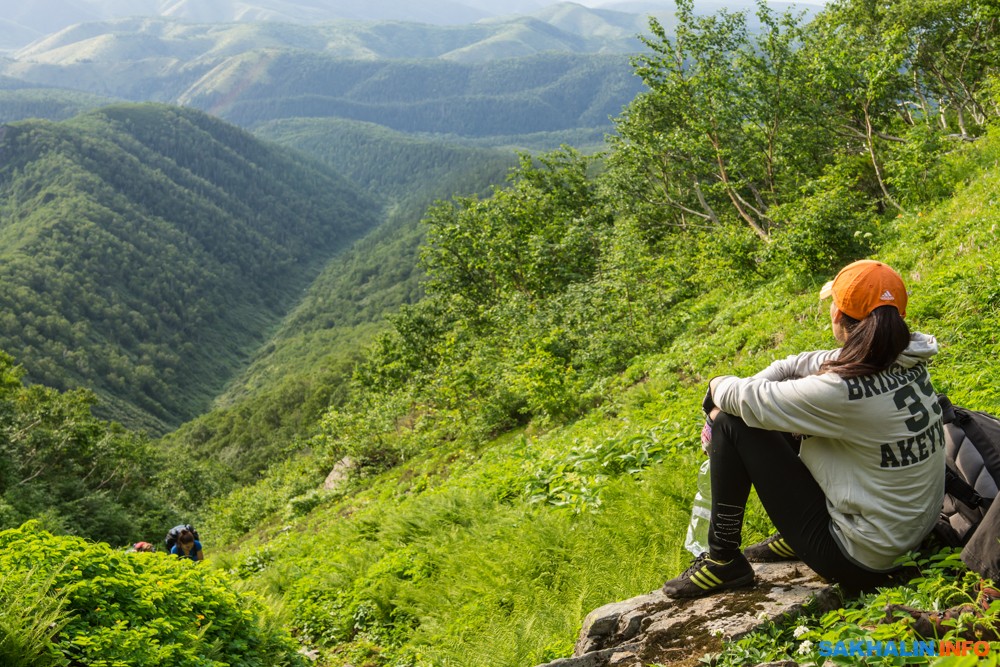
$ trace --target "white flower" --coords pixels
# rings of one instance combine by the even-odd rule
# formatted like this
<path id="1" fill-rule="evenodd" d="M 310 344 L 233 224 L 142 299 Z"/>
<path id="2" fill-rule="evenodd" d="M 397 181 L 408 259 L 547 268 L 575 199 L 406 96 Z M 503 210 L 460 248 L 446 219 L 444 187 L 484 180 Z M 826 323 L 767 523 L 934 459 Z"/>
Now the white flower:
<path id="1" fill-rule="evenodd" d="M 798 654 L 803 655 L 808 653 L 812 650 L 813 644 L 810 640 L 804 640 L 800 645 L 797 651 Z"/>
<path id="2" fill-rule="evenodd" d="M 809 628 L 805 626 L 800 625 L 793 630 L 793 637 L 797 639 L 801 637 L 809 632 Z"/>

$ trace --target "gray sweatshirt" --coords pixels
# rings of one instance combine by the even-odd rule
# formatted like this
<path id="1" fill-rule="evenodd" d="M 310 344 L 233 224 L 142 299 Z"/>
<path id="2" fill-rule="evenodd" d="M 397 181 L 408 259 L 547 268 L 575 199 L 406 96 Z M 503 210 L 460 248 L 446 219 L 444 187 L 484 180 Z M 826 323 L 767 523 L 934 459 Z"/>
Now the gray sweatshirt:
<path id="1" fill-rule="evenodd" d="M 776 361 L 752 378 L 723 377 L 713 392 L 714 404 L 729 414 L 738 415 L 750 426 L 804 435 L 799 456 L 826 495 L 833 534 L 847 556 L 861 566 L 876 571 L 890 570 L 896 557 L 917 546 L 933 527 L 941 509 L 944 491 L 945 450 L 942 416 L 925 364 L 939 350 L 935 337 L 913 332 L 909 345 L 890 369 L 868 377 L 844 379 L 833 373 L 815 375 L 823 361 L 837 357 L 839 350 L 807 352 Z"/>

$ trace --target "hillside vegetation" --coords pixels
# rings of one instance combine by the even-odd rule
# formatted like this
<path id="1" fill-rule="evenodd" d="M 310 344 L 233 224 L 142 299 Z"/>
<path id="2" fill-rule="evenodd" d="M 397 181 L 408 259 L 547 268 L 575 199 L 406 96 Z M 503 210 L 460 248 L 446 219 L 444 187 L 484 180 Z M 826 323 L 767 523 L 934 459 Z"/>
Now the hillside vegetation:
<path id="1" fill-rule="evenodd" d="M 265 121 L 294 117 L 337 117 L 377 123 L 401 132 L 422 132 L 476 137 L 609 126 L 609 117 L 617 114 L 641 86 L 629 69 L 627 57 L 618 55 L 581 55 L 557 53 L 503 59 L 473 64 L 454 63 L 441 60 L 401 60 L 346 59 L 297 51 L 252 52 L 230 59 L 176 97 L 180 103 L 200 108 L 247 128 Z"/>
<path id="2" fill-rule="evenodd" d="M 0 638 L 0 662 L 9 667 L 66 667 L 73 665 L 160 667 L 167 665 L 190 667 L 303 667 L 305 662 L 292 638 L 274 622 L 274 616 L 259 597 L 239 589 L 233 578 L 218 570 L 203 567 L 162 553 L 123 553 L 103 544 L 70 537 L 56 537 L 41 529 L 35 521 L 0 533 L 0 620 L 4 632 Z"/>
<path id="3" fill-rule="evenodd" d="M 468 147 L 393 131 L 377 124 L 334 118 L 288 118 L 268 122 L 253 128 L 256 136 L 313 155 L 375 196 L 392 200 L 404 199 L 409 195 L 431 191 L 433 198 L 446 198 L 462 190 L 449 182 L 457 178 L 480 184 L 498 182 L 516 162 L 512 154 L 492 149 Z"/>
<path id="4" fill-rule="evenodd" d="M 352 396 L 326 414 L 309 453 L 274 467 L 265 479 L 215 503 L 203 519 L 208 532 L 235 547 L 219 559 L 261 590 L 284 597 L 292 625 L 320 654 L 320 664 L 525 665 L 565 656 L 586 611 L 607 602 L 645 592 L 679 571 L 689 558 L 680 547 L 693 493 L 703 383 L 719 372 L 749 373 L 790 352 L 833 346 L 827 313 L 817 305 L 817 289 L 843 262 L 874 255 L 901 269 L 912 289 L 910 326 L 938 335 L 944 350 L 932 369 L 935 386 L 963 405 L 1000 412 L 990 369 L 997 345 L 996 243 L 1000 102 L 995 93 L 1000 17 L 988 3 L 958 2 L 933 10 L 921 2 L 875 11 L 865 2 L 836 3 L 809 25 L 761 10 L 764 35 L 750 34 L 740 16 L 696 17 L 682 5 L 676 38 L 653 26 L 649 53 L 634 62 L 647 87 L 618 120 L 618 135 L 602 165 L 569 149 L 523 161 L 513 181 L 487 198 L 464 198 L 429 209 L 421 263 L 428 276 L 425 299 L 399 311 L 356 368 Z M 954 559 L 943 558 L 921 582 L 856 602 L 832 616 L 803 620 L 810 637 L 856 638 L 883 616 L 886 601 L 914 600 L 931 609 L 969 599 L 971 583 Z M 802 647 L 790 628 L 778 627 L 724 651 L 724 665 L 790 658 Z M 354 461 L 347 484 L 325 491 L 323 477 L 345 455 Z M 768 533 L 767 521 L 757 510 L 744 536 L 750 542 Z M 884 630 L 897 639 L 913 631 L 897 623 Z"/>
<path id="5" fill-rule="evenodd" d="M 317 666 L 531 665 L 569 655 L 582 617 L 598 605 L 649 591 L 690 561 L 682 546 L 699 458 L 700 403 L 707 379 L 719 373 L 749 374 L 786 353 L 833 346 L 828 313 L 817 301 L 818 289 L 840 265 L 859 257 L 879 257 L 899 269 L 913 292 L 906 315 L 912 328 L 937 335 L 944 349 L 931 368 L 935 388 L 968 407 L 1000 412 L 996 389 L 1000 269 L 996 223 L 1000 208 L 1000 12 L 993 2 L 901 0 L 890 4 L 837 0 L 809 23 L 759 7 L 755 32 L 742 15 L 696 16 L 690 2 L 679 2 L 675 34 L 652 21 L 646 51 L 632 62 L 645 87 L 620 115 L 606 155 L 588 156 L 568 147 L 537 157 L 524 156 L 505 187 L 436 203 L 425 212 L 420 258 L 423 298 L 400 308 L 351 369 L 352 381 L 321 415 L 317 429 L 288 444 L 291 455 L 228 496 L 193 486 L 209 505 L 195 517 L 215 568 L 271 604 L 259 623 L 281 622 Z M 720 649 L 715 664 L 729 666 L 781 660 L 823 662 L 812 641 L 914 636 L 903 622 L 877 626 L 889 601 L 939 609 L 971 599 L 974 579 L 948 551 L 912 555 L 924 576 L 824 615 L 775 626 Z M 72 575 L 95 595 L 59 611 L 61 586 L 42 579 L 27 623 L 16 626 L 26 655 L 53 655 L 57 664 L 107 664 L 79 647 L 137 646 L 151 655 L 173 637 L 138 636 L 141 628 L 175 612 L 144 615 L 156 582 L 138 578 L 118 598 L 118 581 Z M 285 633 L 257 634 L 257 625 L 212 639 L 237 651 L 271 642 L 278 662 L 288 655 Z M 265 431 L 302 405 L 245 402 L 240 419 Z M 72 544 L 74 553 L 87 547 L 71 537 L 51 538 L 31 525 L 0 535 L 3 544 Z M 189 642 L 160 663 L 183 665 L 225 660 Z M 0 551 L 29 554 L 11 582 L 15 591 L 30 581 L 22 572 L 46 560 L 44 548 Z M 179 495 L 202 472 L 174 463 L 166 482 Z M 749 543 L 768 533 L 767 518 L 754 506 L 744 536 Z M 323 482 L 337 461 L 346 465 L 346 478 L 327 487 Z M 287 331 L 314 332 L 312 315 Z M 190 586 L 213 600 L 214 582 Z M 77 634 L 51 634 L 63 622 Z M 302 312 L 320 313 L 308 298 Z M 944 637 L 959 637 L 963 620 Z M 244 664 L 266 662 L 251 653 Z"/>
<path id="6" fill-rule="evenodd" d="M 126 105 L 101 109 L 60 124 L 31 120 L 2 127 L 0 149 L 5 159 L 0 171 L 0 304 L 0 344 L 29 370 L 28 379 L 54 388 L 88 386 L 102 398 L 101 414 L 160 433 L 202 412 L 333 253 L 376 225 L 377 205 L 325 167 L 260 142 L 244 132 L 198 112 L 163 107 Z"/>
<path id="7" fill-rule="evenodd" d="M 419 220 L 430 205 L 458 193 L 486 193 L 491 185 L 503 182 L 515 158 L 500 151 L 468 148 L 406 137 L 373 125 L 318 119 L 278 123 L 260 134 L 309 153 L 362 184 L 385 205 L 385 219 L 380 226 L 330 261 L 270 338 L 216 400 L 215 409 L 172 432 L 161 441 L 177 460 L 202 459 L 206 468 L 186 487 L 213 490 L 212 496 L 231 490 L 232 484 L 253 481 L 262 467 L 304 447 L 304 442 L 315 433 L 320 418 L 328 407 L 345 401 L 350 379 L 364 346 L 388 326 L 385 316 L 423 297 L 423 273 L 416 263 L 425 231 Z M 200 504 L 197 492 L 189 500 Z M 186 474 L 194 475 L 190 463 Z"/>
<path id="8" fill-rule="evenodd" d="M 27 84 L 8 88 L 0 84 L 0 123 L 5 123 L 33 118 L 51 120 L 66 120 L 82 113 L 115 102 L 111 99 L 86 93 L 35 87 Z"/>

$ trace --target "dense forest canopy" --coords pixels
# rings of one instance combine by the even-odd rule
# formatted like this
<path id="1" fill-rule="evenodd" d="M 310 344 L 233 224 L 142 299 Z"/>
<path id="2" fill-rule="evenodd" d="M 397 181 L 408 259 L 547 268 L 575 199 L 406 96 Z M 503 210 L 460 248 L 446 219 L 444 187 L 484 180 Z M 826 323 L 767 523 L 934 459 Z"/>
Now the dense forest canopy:
<path id="1" fill-rule="evenodd" d="M 28 368 L 28 380 L 57 388 L 87 386 L 104 398 L 102 413 L 157 433 L 201 413 L 266 333 L 290 309 L 289 301 L 313 278 L 331 254 L 374 226 L 378 206 L 348 183 L 320 165 L 261 143 L 245 132 L 195 111 L 143 105 L 108 107 L 59 124 L 31 120 L 5 126 L 0 141 L 5 160 L 0 172 L 1 303 L 0 344 Z"/>

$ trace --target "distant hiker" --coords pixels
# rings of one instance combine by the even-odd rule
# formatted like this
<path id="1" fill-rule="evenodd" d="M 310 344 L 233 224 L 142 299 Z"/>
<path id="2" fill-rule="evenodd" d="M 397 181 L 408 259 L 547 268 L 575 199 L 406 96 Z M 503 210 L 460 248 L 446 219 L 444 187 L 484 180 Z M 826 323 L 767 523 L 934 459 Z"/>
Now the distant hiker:
<path id="1" fill-rule="evenodd" d="M 887 583 L 897 557 L 920 544 L 937 521 L 944 493 L 944 440 L 941 410 L 926 367 L 939 348 L 933 336 L 910 332 L 904 320 L 908 296 L 901 276 L 884 263 L 864 260 L 847 265 L 820 292 L 821 298 L 832 297 L 830 316 L 832 330 L 840 349 L 806 352 L 776 361 L 753 377 L 720 376 L 711 380 L 705 404 L 710 429 L 711 516 L 706 551 L 685 571 L 662 587 L 672 597 L 701 597 L 724 589 L 753 585 L 755 576 L 749 561 L 800 559 L 820 575 L 854 593 Z M 752 485 L 779 533 L 741 552 L 744 511 Z"/>
<path id="2" fill-rule="evenodd" d="M 177 537 L 177 541 L 170 550 L 171 554 L 196 561 L 200 561 L 204 559 L 201 542 L 196 540 L 194 534 L 191 530 L 183 528 Z"/>
<path id="3" fill-rule="evenodd" d="M 133 545 L 133 551 L 138 552 L 152 552 L 155 550 L 153 545 L 150 542 L 141 541 L 137 542 Z"/>
<path id="4" fill-rule="evenodd" d="M 200 538 L 196 529 L 190 524 L 183 524 L 172 527 L 165 536 L 165 543 L 167 552 L 169 553 L 176 543 L 180 534 L 185 530 L 191 532 L 195 540 L 199 540 Z"/>

